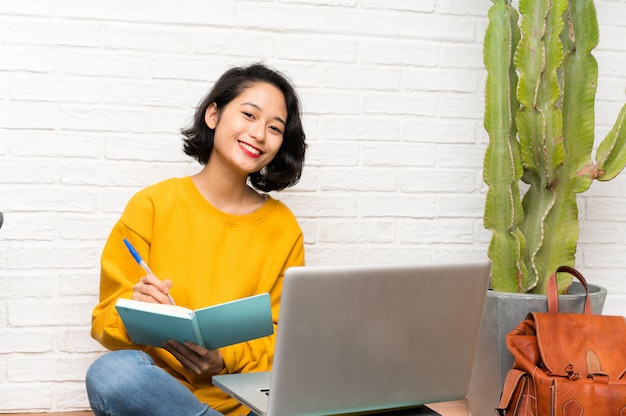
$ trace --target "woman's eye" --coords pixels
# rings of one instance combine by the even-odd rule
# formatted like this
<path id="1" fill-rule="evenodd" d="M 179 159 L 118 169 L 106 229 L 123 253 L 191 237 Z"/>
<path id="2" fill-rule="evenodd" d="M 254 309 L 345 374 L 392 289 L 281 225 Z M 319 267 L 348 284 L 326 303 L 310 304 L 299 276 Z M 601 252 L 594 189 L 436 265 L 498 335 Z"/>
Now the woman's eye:
<path id="1" fill-rule="evenodd" d="M 254 116 L 250 113 L 246 112 L 242 112 L 243 115 L 248 118 L 254 119 Z"/>
<path id="2" fill-rule="evenodd" d="M 282 130 L 278 127 L 274 126 L 270 126 L 270 130 L 271 129 L 277 133 L 282 134 Z"/>

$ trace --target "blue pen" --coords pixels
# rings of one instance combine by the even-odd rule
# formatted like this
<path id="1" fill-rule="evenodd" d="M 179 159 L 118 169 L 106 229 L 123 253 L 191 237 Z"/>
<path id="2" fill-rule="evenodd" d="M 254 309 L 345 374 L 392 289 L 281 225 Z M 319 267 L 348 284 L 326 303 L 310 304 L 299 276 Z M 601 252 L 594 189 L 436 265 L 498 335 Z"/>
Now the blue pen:
<path id="1" fill-rule="evenodd" d="M 129 251 L 138 264 L 149 274 L 156 276 L 151 270 L 145 261 L 144 261 L 136 250 L 127 239 L 123 240 Z M 172 304 L 176 304 L 175 303 L 172 297 L 168 294 L 167 295 L 168 297 L 171 303 Z"/>

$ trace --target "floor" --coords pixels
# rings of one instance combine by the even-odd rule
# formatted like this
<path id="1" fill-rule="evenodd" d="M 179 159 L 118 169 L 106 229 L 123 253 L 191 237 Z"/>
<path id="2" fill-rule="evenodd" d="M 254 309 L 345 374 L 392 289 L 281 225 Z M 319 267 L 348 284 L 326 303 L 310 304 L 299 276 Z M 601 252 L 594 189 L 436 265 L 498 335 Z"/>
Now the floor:
<path id="1" fill-rule="evenodd" d="M 469 412 L 466 399 L 457 401 L 433 404 L 429 406 L 444 416 L 467 416 Z M 92 412 L 61 412 L 59 413 L 33 413 L 11 414 L 0 414 L 0 415 L 15 416 L 90 416 L 94 416 Z"/>

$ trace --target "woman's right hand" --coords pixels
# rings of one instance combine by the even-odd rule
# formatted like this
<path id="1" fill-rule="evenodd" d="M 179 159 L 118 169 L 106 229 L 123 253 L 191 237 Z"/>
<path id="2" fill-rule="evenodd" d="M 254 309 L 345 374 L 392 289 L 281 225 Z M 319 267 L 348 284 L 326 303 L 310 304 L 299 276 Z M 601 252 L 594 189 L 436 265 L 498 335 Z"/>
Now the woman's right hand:
<path id="1" fill-rule="evenodd" d="M 133 294 L 132 299 L 140 301 L 156 303 L 171 304 L 173 303 L 168 295 L 172 284 L 171 280 L 167 279 L 162 281 L 155 276 L 150 274 L 148 274 L 140 279 L 138 283 L 133 286 Z"/>

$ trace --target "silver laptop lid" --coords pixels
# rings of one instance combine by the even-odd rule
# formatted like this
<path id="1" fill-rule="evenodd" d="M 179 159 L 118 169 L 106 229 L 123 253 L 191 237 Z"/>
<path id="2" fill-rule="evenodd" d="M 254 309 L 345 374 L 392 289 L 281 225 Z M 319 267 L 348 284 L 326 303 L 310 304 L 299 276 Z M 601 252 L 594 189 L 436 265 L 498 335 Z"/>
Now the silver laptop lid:
<path id="1" fill-rule="evenodd" d="M 479 326 L 488 284 L 490 267 L 488 263 L 475 264 L 319 267 L 290 268 L 285 275 L 268 411 L 269 416 L 286 416 L 358 412 L 461 399 L 467 395 Z"/>

